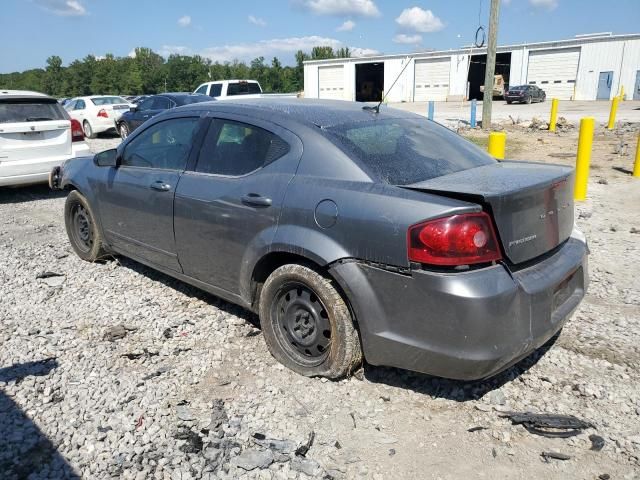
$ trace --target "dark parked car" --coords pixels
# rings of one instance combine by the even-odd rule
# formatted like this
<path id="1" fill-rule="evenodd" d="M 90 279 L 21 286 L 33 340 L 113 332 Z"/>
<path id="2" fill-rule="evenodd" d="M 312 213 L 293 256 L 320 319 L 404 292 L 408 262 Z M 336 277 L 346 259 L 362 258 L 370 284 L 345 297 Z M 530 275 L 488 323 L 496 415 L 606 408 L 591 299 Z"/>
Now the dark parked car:
<path id="1" fill-rule="evenodd" d="M 515 102 L 531 104 L 533 102 L 544 102 L 546 99 L 546 92 L 534 85 L 522 85 L 520 86 L 510 86 L 504 96 L 504 97 L 508 105 Z"/>
<path id="2" fill-rule="evenodd" d="M 122 139 L 126 139 L 129 134 L 150 118 L 169 109 L 200 102 L 212 101 L 212 98 L 206 95 L 183 93 L 166 93 L 162 94 L 149 96 L 123 114 L 118 121 L 116 127 Z"/>
<path id="3" fill-rule="evenodd" d="M 585 238 L 574 227 L 572 168 L 535 163 L 499 162 L 453 132 L 422 117 L 390 108 L 374 109 L 349 102 L 284 99 L 247 99 L 196 104 L 171 110 L 153 118 L 116 148 L 97 154 L 93 159 L 71 160 L 51 172 L 51 188 L 70 190 L 65 207 L 66 228 L 72 246 L 80 257 L 91 262 L 110 252 L 125 255 L 259 314 L 265 342 L 275 358 L 299 374 L 341 377 L 359 366 L 363 358 L 372 364 L 394 366 L 457 379 L 479 379 L 503 370 L 550 340 L 561 328 L 582 299 L 587 285 L 587 248 Z"/>

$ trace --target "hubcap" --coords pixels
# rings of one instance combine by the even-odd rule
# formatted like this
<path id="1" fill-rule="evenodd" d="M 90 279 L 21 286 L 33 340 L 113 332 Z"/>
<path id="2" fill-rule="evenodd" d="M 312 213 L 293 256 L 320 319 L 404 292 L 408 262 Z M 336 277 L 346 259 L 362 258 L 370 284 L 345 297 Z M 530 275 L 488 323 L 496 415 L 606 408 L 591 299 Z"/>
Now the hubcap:
<path id="1" fill-rule="evenodd" d="M 293 282 L 283 286 L 278 293 L 275 302 L 275 321 L 277 333 L 280 341 L 285 350 L 297 361 L 304 364 L 320 364 L 328 354 L 331 340 L 331 326 L 327 312 L 321 301 L 309 287 L 297 282 Z"/>

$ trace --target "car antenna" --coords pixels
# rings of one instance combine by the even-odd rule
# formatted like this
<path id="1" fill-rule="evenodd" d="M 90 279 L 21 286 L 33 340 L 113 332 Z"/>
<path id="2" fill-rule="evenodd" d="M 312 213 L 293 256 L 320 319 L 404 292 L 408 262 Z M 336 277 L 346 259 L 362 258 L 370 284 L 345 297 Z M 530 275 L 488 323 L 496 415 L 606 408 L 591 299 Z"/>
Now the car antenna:
<path id="1" fill-rule="evenodd" d="M 371 111 L 375 111 L 375 113 L 379 113 L 381 104 L 383 103 L 389 93 L 395 85 L 402 74 L 410 62 L 410 58 L 408 55 L 406 58 L 406 63 L 400 72 L 395 79 L 388 91 L 384 95 L 376 106 L 372 106 L 368 105 L 362 107 L 363 110 Z"/>

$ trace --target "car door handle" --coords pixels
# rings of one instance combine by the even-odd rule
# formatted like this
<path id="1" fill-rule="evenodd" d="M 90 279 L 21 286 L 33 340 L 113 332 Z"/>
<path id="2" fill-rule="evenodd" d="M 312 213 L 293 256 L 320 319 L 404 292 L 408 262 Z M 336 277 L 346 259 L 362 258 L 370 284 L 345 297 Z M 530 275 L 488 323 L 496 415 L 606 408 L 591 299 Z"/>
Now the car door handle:
<path id="1" fill-rule="evenodd" d="M 165 192 L 170 190 L 172 186 L 160 180 L 158 180 L 150 185 L 150 189 L 151 188 L 155 190 Z"/>
<path id="2" fill-rule="evenodd" d="M 270 198 L 264 197 L 258 194 L 254 193 L 250 193 L 241 197 L 241 199 L 244 204 L 254 206 L 268 207 L 272 205 L 272 201 Z"/>

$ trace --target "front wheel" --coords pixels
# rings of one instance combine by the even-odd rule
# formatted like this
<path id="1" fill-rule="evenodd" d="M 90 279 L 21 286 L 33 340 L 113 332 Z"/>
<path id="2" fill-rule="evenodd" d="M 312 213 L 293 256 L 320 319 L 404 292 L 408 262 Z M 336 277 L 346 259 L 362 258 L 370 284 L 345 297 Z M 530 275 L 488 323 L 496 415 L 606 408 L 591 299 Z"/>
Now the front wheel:
<path id="1" fill-rule="evenodd" d="M 511 103 L 512 105 L 512 101 L 508 100 L 505 102 L 510 105 Z"/>
<path id="2" fill-rule="evenodd" d="M 259 309 L 261 325 L 266 344 L 272 355 L 283 365 L 304 376 L 322 376 L 334 379 L 347 375 L 360 366 L 363 358 L 358 333 L 354 326 L 350 312 L 342 297 L 330 280 L 308 267 L 290 263 L 277 269 L 266 280 L 260 296 Z"/>
<path id="3" fill-rule="evenodd" d="M 532 102 L 532 97 L 530 96 L 529 95 L 526 99 L 526 104 L 531 104 Z"/>
<path id="4" fill-rule="evenodd" d="M 123 122 L 119 125 L 118 130 L 122 140 L 124 140 L 128 137 L 130 132 L 127 124 Z"/>
<path id="5" fill-rule="evenodd" d="M 92 128 L 90 123 L 86 119 L 83 123 L 83 129 L 85 137 L 92 139 L 96 138 L 96 135 Z"/>
<path id="6" fill-rule="evenodd" d="M 95 217 L 85 197 L 78 192 L 74 190 L 68 196 L 65 203 L 65 211 L 64 211 L 66 231 L 72 247 L 78 256 L 83 260 L 93 262 L 104 256 L 106 252 L 103 247 L 102 241 L 102 237 L 97 227 Z"/>

